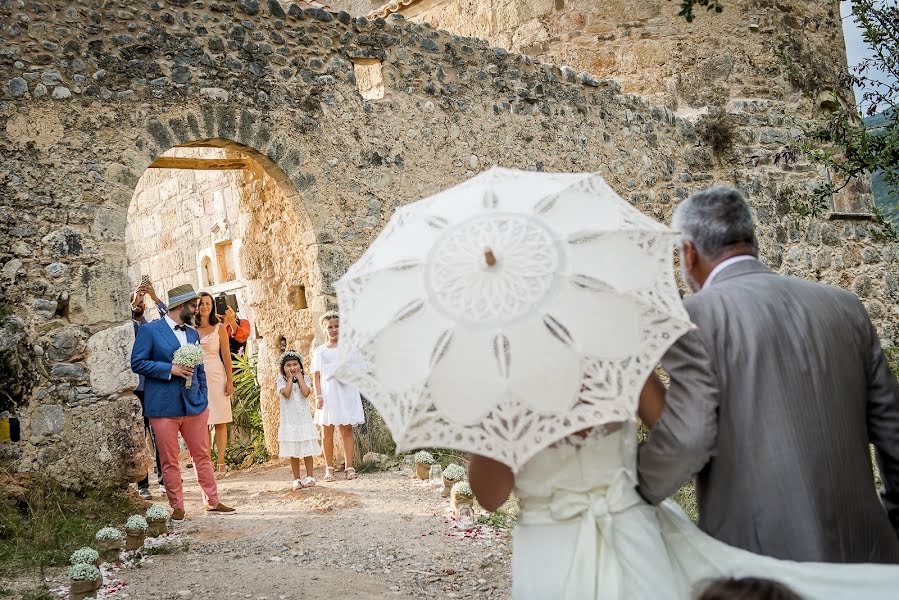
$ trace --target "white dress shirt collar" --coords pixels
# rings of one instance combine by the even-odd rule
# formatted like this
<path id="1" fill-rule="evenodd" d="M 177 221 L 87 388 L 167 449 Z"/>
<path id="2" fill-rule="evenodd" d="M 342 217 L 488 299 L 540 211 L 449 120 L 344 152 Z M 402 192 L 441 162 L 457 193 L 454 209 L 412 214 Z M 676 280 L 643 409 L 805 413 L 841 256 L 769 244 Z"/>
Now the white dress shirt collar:
<path id="1" fill-rule="evenodd" d="M 188 343 L 186 333 L 186 331 L 182 329 L 174 329 L 178 325 L 167 313 L 164 317 L 166 322 L 171 329 L 178 340 L 181 346 L 182 346 Z"/>
<path id="2" fill-rule="evenodd" d="M 739 255 L 727 259 L 718 264 L 710 273 L 703 285 L 701 289 L 703 290 L 710 286 L 714 278 L 723 270 L 733 264 L 749 260 L 757 260 L 756 257 L 749 255 Z"/>

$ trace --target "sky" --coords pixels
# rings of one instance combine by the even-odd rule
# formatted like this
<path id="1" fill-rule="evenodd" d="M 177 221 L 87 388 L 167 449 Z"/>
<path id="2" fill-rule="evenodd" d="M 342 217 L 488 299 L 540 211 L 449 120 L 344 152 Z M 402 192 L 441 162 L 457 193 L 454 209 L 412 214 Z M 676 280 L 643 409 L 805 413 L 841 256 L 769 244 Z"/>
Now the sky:
<path id="1" fill-rule="evenodd" d="M 861 37 L 861 32 L 855 23 L 851 13 L 851 3 L 847 0 L 841 0 L 841 15 L 843 18 L 843 28 L 846 45 L 848 62 L 850 68 L 856 65 L 865 58 L 869 58 L 872 54 L 872 50 L 865 44 Z M 856 89 L 856 98 L 860 101 L 860 93 Z"/>

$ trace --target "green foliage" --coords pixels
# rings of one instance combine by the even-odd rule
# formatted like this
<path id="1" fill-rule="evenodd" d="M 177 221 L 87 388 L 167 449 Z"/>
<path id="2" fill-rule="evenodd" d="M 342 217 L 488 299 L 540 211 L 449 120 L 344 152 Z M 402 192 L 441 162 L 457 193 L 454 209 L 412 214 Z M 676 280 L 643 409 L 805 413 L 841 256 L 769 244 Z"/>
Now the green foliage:
<path id="1" fill-rule="evenodd" d="M 706 145 L 710 147 L 713 153 L 720 163 L 723 158 L 733 150 L 735 134 L 736 129 L 728 114 L 720 111 L 719 113 L 707 115 L 697 123 L 697 133 Z"/>
<path id="2" fill-rule="evenodd" d="M 705 7 L 708 11 L 712 11 L 719 13 L 723 11 L 723 7 L 718 0 L 681 0 L 681 9 L 678 15 L 684 17 L 688 22 L 692 22 L 695 18 L 694 11 L 694 7 Z"/>
<path id="3" fill-rule="evenodd" d="M 46 586 L 41 585 L 41 586 L 31 589 L 20 594 L 21 600 L 59 600 Z"/>
<path id="4" fill-rule="evenodd" d="M 239 465 L 246 462 L 261 463 L 267 459 L 260 404 L 260 388 L 257 382 L 257 356 L 246 354 L 242 356 L 234 354 L 232 357 L 234 388 L 232 396 L 232 429 L 226 454 L 226 463 Z"/>
<path id="5" fill-rule="evenodd" d="M 810 190 L 798 190 L 791 186 L 783 187 L 777 194 L 776 201 L 778 205 L 787 206 L 790 214 L 797 220 L 804 218 L 817 218 L 823 215 L 828 209 L 830 205 L 828 201 L 829 196 L 826 191 L 821 189 L 820 186 Z"/>
<path id="6" fill-rule="evenodd" d="M 888 347 L 882 349 L 888 366 L 896 378 L 899 378 L 899 346 Z"/>
<path id="7" fill-rule="evenodd" d="M 42 573 L 45 567 L 66 565 L 73 551 L 84 546 L 93 546 L 96 531 L 106 525 L 123 523 L 128 516 L 141 509 L 125 491 L 97 490 L 77 492 L 60 489 L 59 484 L 45 477 L 33 476 L 17 500 L 0 500 L 0 576 L 36 570 Z M 0 477 L 12 479 L 9 473 L 0 470 Z"/>
<path id="8" fill-rule="evenodd" d="M 516 500 L 511 499 L 493 512 L 482 514 L 477 517 L 477 523 L 487 525 L 495 529 L 502 530 L 511 529 L 515 524 L 519 516 L 519 510 Z"/>
<path id="9" fill-rule="evenodd" d="M 365 466 L 362 461 L 365 454 L 373 452 L 390 456 L 394 454 L 396 447 L 390 432 L 380 415 L 367 399 L 363 398 L 362 402 L 365 419 L 364 423 L 356 428 L 354 439 L 354 466 L 358 472 L 364 472 L 359 469 L 372 469 L 371 465 Z"/>

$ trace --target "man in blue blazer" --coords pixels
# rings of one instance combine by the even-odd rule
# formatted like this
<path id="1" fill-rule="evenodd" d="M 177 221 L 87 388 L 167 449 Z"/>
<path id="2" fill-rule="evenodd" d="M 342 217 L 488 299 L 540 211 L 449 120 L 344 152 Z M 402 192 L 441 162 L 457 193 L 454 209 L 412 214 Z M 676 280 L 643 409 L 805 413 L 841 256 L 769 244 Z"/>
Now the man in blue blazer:
<path id="1" fill-rule="evenodd" d="M 131 358 L 131 367 L 134 372 L 144 376 L 144 413 L 155 433 L 165 485 L 174 520 L 181 520 L 185 517 L 181 474 L 178 459 L 179 451 L 178 436 L 180 432 L 190 453 L 198 481 L 202 489 L 207 512 L 229 513 L 235 509 L 220 503 L 210 455 L 208 424 L 208 404 L 205 372 L 202 363 L 195 368 L 172 364 L 175 350 L 186 344 L 199 344 L 199 334 L 191 325 L 197 310 L 199 296 L 190 284 L 184 284 L 169 291 L 168 313 L 163 317 L 138 328 Z M 187 380 L 193 381 L 191 387 L 184 386 Z"/>

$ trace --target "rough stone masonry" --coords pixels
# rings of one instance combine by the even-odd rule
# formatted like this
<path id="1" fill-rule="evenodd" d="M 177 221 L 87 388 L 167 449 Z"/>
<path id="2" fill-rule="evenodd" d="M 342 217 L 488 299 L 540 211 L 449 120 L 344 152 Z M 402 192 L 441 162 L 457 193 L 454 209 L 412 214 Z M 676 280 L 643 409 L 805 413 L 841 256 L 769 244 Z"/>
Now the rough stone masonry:
<path id="1" fill-rule="evenodd" d="M 650 215 L 666 221 L 674 204 L 695 189 L 718 181 L 738 185 L 750 195 L 759 225 L 763 259 L 779 271 L 849 287 L 865 301 L 886 345 L 896 345 L 899 286 L 896 246 L 875 243 L 864 221 L 798 220 L 789 214 L 788 189 L 813 183 L 821 175 L 813 167 L 776 165 L 773 160 L 792 126 L 783 104 L 762 100 L 732 102 L 734 153 L 746 159 L 720 167 L 720 149 L 705 145 L 693 124 L 606 81 L 399 18 L 369 20 L 273 2 L 81 0 L 75 2 L 0 0 L 0 279 L 0 410 L 21 419 L 22 440 L 2 445 L 3 457 L 21 471 L 42 471 L 70 486 L 120 484 L 143 475 L 142 429 L 126 360 L 130 338 L 125 230 L 127 212 L 137 180 L 151 162 L 175 145 L 219 146 L 251 157 L 281 190 L 280 200 L 295 226 L 278 229 L 279 243 L 302 245 L 308 272 L 308 311 L 295 322 L 310 324 L 334 301 L 333 283 L 372 240 L 394 208 L 456 183 L 492 165 L 552 171 L 598 171 L 628 200 Z M 381 70 L 384 98 L 365 100 L 357 87 L 355 67 Z M 263 268 L 281 256 L 261 246 L 248 260 L 273 278 L 283 271 Z M 256 203 L 242 207 L 259 225 L 271 221 L 270 207 Z M 284 329 L 275 310 L 260 325 L 264 332 Z"/>

